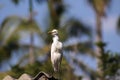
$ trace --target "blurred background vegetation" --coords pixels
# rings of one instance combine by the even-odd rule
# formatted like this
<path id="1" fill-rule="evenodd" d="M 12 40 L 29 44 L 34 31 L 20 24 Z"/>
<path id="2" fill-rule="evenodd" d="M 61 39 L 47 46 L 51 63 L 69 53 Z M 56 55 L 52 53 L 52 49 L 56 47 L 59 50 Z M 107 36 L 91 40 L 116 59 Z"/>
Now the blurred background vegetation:
<path id="1" fill-rule="evenodd" d="M 28 14 L 27 18 L 25 17 L 13 14 L 9 15 L 2 20 L 0 24 L 0 71 L 1 69 L 0 75 L 0 79 L 1 79 L 6 75 L 10 75 L 16 78 L 20 77 L 21 74 L 26 73 L 27 73 L 34 77 L 35 75 L 41 71 L 51 74 L 53 71 L 50 60 L 50 46 L 52 42 L 52 38 L 51 36 L 47 34 L 47 32 L 53 29 L 58 29 L 59 31 L 60 41 L 62 41 L 64 45 L 63 51 L 64 53 L 64 57 L 62 63 L 62 70 L 61 77 L 62 75 L 62 80 L 112 80 L 110 79 L 115 80 L 120 76 L 120 54 L 115 52 L 111 52 L 111 50 L 105 50 L 105 47 L 110 43 L 104 42 L 103 38 L 102 27 L 103 18 L 107 18 L 107 14 L 106 11 L 110 9 L 112 4 L 114 0 L 85 0 L 85 3 L 94 11 L 95 17 L 95 29 L 93 29 L 91 25 L 89 25 L 87 21 L 85 22 L 73 16 L 69 16 L 67 19 L 65 14 L 69 14 L 69 13 L 68 9 L 72 7 L 66 3 L 65 0 L 9 0 L 9 2 L 17 8 L 21 3 L 22 5 L 25 1 L 27 5 Z M 43 24 L 46 26 L 41 26 L 39 21 L 35 20 L 35 17 L 41 13 L 36 12 L 35 7 L 33 7 L 37 4 L 38 5 L 47 5 L 47 9 L 48 9 L 47 15 L 44 16 L 46 19 Z M 116 23 L 116 30 L 117 31 L 119 36 L 120 28 L 120 17 L 119 17 Z M 2 10 L 6 5 L 0 3 L 0 10 Z M 85 62 L 84 62 L 87 58 L 91 58 L 87 65 Z M 3 70 L 2 66 L 8 66 L 9 64 L 9 69 L 5 69 Z M 92 68 L 88 65 L 88 64 L 90 64 L 96 67 Z M 28 44 L 24 43 L 24 41 L 30 42 Z M 81 60 L 81 55 L 84 60 Z M 10 58 L 14 59 L 10 62 L 8 62 L 12 59 Z M 78 8 L 82 6 L 80 4 Z M 21 10 L 25 12 L 25 9 Z M 39 9 L 41 12 L 43 11 Z M 36 6 L 39 7 L 41 6 Z M 6 64 L 8 65 L 3 65 Z"/>

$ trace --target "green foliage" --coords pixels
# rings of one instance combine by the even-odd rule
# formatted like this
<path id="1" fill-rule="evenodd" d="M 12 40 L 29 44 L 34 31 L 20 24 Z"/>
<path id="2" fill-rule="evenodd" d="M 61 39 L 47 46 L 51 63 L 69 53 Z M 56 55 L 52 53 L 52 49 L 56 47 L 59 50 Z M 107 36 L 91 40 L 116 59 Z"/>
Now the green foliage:
<path id="1" fill-rule="evenodd" d="M 0 46 L 0 50 L 1 54 L 3 54 L 0 59 L 0 63 L 2 60 L 8 59 L 11 55 L 12 51 L 17 49 L 21 47 L 18 47 L 21 45 L 17 43 L 19 42 L 17 41 L 19 41 L 21 37 L 20 36 L 20 32 L 26 32 L 24 33 L 30 32 L 37 33 L 39 35 L 41 34 L 41 30 L 40 29 L 36 23 L 35 21 L 30 22 L 30 20 L 26 20 L 17 16 L 11 16 L 6 18 L 5 18 L 2 23 L 1 25 L 1 29 L 0 34 L 1 32 L 0 37 L 0 41 L 1 45 Z M 12 31 L 10 30 L 13 29 Z"/>
<path id="2" fill-rule="evenodd" d="M 35 76 L 36 74 L 37 73 L 42 70 L 40 69 L 41 65 L 39 62 L 38 62 L 36 62 L 32 65 L 29 64 L 24 67 L 20 67 L 19 64 L 18 64 L 14 66 L 13 65 L 11 71 L 8 72 L 8 74 L 16 78 L 18 78 L 24 73 L 30 74 L 31 76 Z"/>
<path id="3" fill-rule="evenodd" d="M 19 35 L 16 34 L 18 33 L 14 34 L 14 31 L 11 30 L 15 30 L 15 27 L 19 25 L 18 24 L 21 22 L 21 18 L 17 16 L 10 16 L 6 18 L 5 18 L 1 24 L 0 38 L 0 40 L 1 44 L 5 44 L 4 45 L 8 43 L 10 41 L 11 41 L 12 38 L 14 40 L 15 38 L 15 40 L 19 38 Z"/>
<path id="4" fill-rule="evenodd" d="M 105 51 L 104 48 L 106 45 L 106 43 L 100 42 L 98 42 L 97 45 L 98 46 L 101 48 L 101 52 L 102 56 L 101 54 L 100 59 L 102 60 L 102 64 L 99 65 L 99 67 L 101 67 L 104 73 L 103 72 L 104 76 L 105 77 L 109 75 L 110 76 L 114 76 L 117 71 L 120 67 L 120 62 L 119 64 L 120 60 L 120 55 L 117 53 L 112 53 L 109 51 Z"/>
<path id="5" fill-rule="evenodd" d="M 70 18 L 68 22 L 69 24 L 68 29 L 68 33 L 70 36 L 74 36 L 77 37 L 78 35 L 83 36 L 88 35 L 86 36 L 91 36 L 91 30 L 88 26 L 84 24 L 80 21 L 79 20 L 74 18 Z"/>
<path id="6" fill-rule="evenodd" d="M 18 27 L 15 32 L 24 31 L 32 32 L 40 34 L 41 32 L 40 28 L 36 23 L 35 21 L 24 20 L 24 18 L 21 23 Z"/>
<path id="7" fill-rule="evenodd" d="M 64 42 L 65 41 L 67 40 L 68 36 L 68 34 L 65 28 L 62 28 L 58 29 L 59 33 L 60 41 Z"/>
<path id="8" fill-rule="evenodd" d="M 100 47 L 100 48 L 104 48 L 106 45 L 106 43 L 100 42 L 96 42 L 96 45 Z"/>
<path id="9" fill-rule="evenodd" d="M 29 64 L 23 67 L 21 67 L 18 65 L 12 66 L 11 72 L 10 70 L 8 73 L 8 74 L 16 78 L 18 78 L 24 73 L 25 73 L 29 74 L 33 77 L 39 73 L 41 71 L 43 71 L 49 74 L 53 74 L 54 73 L 51 63 L 51 62 L 49 59 L 45 62 L 41 63 L 37 61 L 33 64 L 31 65 Z M 69 73 L 70 68 L 71 69 L 69 65 L 63 57 L 63 59 L 61 67 L 61 73 L 60 73 L 62 80 L 64 80 L 69 79 L 70 80 L 70 79 L 72 77 L 76 78 L 75 77 L 73 73 Z M 55 73 L 54 75 L 55 77 L 58 76 L 58 73 Z M 71 75 L 71 77 L 69 76 Z"/>
<path id="10" fill-rule="evenodd" d="M 41 65 L 42 67 L 41 63 L 36 61 L 33 65 L 29 64 L 24 67 L 24 73 L 27 73 L 33 76 L 37 75 L 36 74 L 37 72 L 38 74 L 40 70 L 41 72 Z"/>
<path id="11" fill-rule="evenodd" d="M 120 69 L 120 55 L 115 53 L 110 54 L 110 52 L 107 52 L 105 55 L 104 63 L 104 67 L 105 75 L 114 76 L 118 69 Z"/>
<path id="12" fill-rule="evenodd" d="M 0 47 L 0 54 L 1 54 L 0 58 L 0 62 L 4 61 L 5 60 L 9 59 L 12 53 L 12 51 L 18 49 L 19 46 L 17 40 L 18 42 L 18 38 L 19 37 L 15 36 L 10 39 L 9 40 L 5 45 L 1 46 Z"/>
<path id="13" fill-rule="evenodd" d="M 0 59 L 0 63 L 4 60 L 5 60 L 9 59 L 11 54 L 9 53 L 11 52 L 7 51 L 8 50 L 4 47 L 1 48 L 0 46 L 0 55 L 1 53 Z"/>
<path id="14" fill-rule="evenodd" d="M 17 65 L 10 67 L 12 68 L 11 71 L 8 72 L 8 74 L 15 78 L 21 77 L 19 76 L 22 75 L 24 72 L 24 68 L 19 67 L 18 63 Z"/>

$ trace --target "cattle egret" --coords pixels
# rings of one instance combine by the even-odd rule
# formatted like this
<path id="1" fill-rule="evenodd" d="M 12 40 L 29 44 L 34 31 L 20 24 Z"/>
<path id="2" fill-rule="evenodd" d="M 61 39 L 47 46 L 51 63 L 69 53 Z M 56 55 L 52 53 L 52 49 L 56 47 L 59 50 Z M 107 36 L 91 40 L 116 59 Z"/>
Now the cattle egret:
<path id="1" fill-rule="evenodd" d="M 51 34 L 53 37 L 53 42 L 51 46 L 51 61 L 55 72 L 59 71 L 60 69 L 61 62 L 63 53 L 62 52 L 62 44 L 59 40 L 58 34 L 58 30 L 54 29 L 48 33 L 52 33 Z"/>

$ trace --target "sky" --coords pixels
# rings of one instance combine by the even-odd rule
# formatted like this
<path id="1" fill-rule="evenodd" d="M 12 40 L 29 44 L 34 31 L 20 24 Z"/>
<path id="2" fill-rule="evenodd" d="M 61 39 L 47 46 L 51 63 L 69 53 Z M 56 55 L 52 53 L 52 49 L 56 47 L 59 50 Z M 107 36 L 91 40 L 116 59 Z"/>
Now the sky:
<path id="1" fill-rule="evenodd" d="M 116 25 L 118 17 L 119 15 L 120 17 L 120 7 L 119 9 L 120 0 L 112 0 L 112 4 L 110 6 L 106 11 L 107 11 L 107 17 L 103 18 L 102 21 L 103 40 L 104 42 L 108 43 L 108 44 L 106 48 L 106 50 L 109 50 L 113 52 L 120 52 L 120 42 L 119 44 L 120 39 L 120 35 L 117 34 L 116 29 L 117 25 Z M 64 0 L 64 1 L 68 8 L 67 7 L 67 11 L 65 15 L 69 16 L 68 17 L 72 16 L 71 17 L 79 18 L 78 19 L 83 21 L 85 23 L 89 25 L 90 25 L 93 30 L 94 31 L 95 29 L 95 24 L 96 22 L 95 17 L 95 13 L 90 5 L 90 4 L 87 3 L 87 0 Z M 16 15 L 27 18 L 29 16 L 28 7 L 28 0 L 21 0 L 20 4 L 17 6 L 12 3 L 11 4 L 11 0 L 0 0 L 0 4 L 2 7 L 0 9 L 0 25 L 2 21 L 7 17 L 12 15 Z M 34 11 L 38 13 L 36 17 L 35 15 L 35 19 L 40 26 L 40 27 L 43 31 L 44 29 L 45 31 L 46 25 L 43 25 L 46 23 L 49 12 L 47 6 L 47 4 L 46 3 L 40 4 L 35 3 L 35 1 L 33 0 L 34 2 Z M 27 43 L 30 41 L 28 40 L 24 41 Z M 35 44 L 39 44 L 37 42 L 37 40 Z M 88 61 L 86 64 L 89 63 L 89 58 Z M 67 17 L 63 17 L 63 19 L 65 18 Z M 96 32 L 92 32 L 94 33 Z M 94 40 L 95 42 L 95 39 Z"/>
<path id="2" fill-rule="evenodd" d="M 116 26 L 118 25 L 116 25 L 118 17 L 119 15 L 120 17 L 120 7 L 119 9 L 120 0 L 112 0 L 112 3 L 111 3 L 109 8 L 105 11 L 107 11 L 106 14 L 107 12 L 107 17 L 103 18 L 102 21 L 103 38 L 104 42 L 108 43 L 107 48 L 106 46 L 106 50 L 109 50 L 113 52 L 120 52 L 120 45 L 118 45 L 120 40 L 120 36 L 118 35 L 116 31 Z M 95 29 L 95 11 L 94 13 L 93 9 L 90 4 L 87 3 L 87 0 L 75 0 L 77 1 L 71 0 L 64 0 L 64 1 L 68 8 L 67 9 L 67 14 L 64 15 L 71 16 L 78 18 L 78 19 L 83 21 L 85 23 L 89 25 L 93 28 L 94 31 Z M 16 15 L 24 17 L 28 18 L 27 17 L 29 16 L 28 7 L 28 0 L 21 0 L 20 4 L 18 6 L 13 4 L 12 2 L 11 4 L 11 0 L 0 0 L 0 6 L 1 4 L 2 8 L 0 8 L 0 25 L 1 23 L 7 16 Z M 42 30 L 45 30 L 45 25 L 44 25 L 47 18 L 46 18 L 49 13 L 47 6 L 47 4 L 46 3 L 40 4 L 39 4 L 34 1 L 34 11 L 38 13 L 36 17 L 35 15 L 35 19 L 40 26 Z"/>

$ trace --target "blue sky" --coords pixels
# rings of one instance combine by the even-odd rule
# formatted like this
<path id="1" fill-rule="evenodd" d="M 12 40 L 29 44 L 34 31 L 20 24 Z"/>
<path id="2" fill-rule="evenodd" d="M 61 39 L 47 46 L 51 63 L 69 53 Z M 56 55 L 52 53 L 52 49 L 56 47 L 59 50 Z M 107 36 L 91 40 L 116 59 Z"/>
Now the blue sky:
<path id="1" fill-rule="evenodd" d="M 102 30 L 103 28 L 103 40 L 108 43 L 107 48 L 106 46 L 106 50 L 111 50 L 113 52 L 120 52 L 120 45 L 118 45 L 120 40 L 120 36 L 116 33 L 116 24 L 118 17 L 119 15 L 120 17 L 120 7 L 119 9 L 120 0 L 113 0 L 111 6 L 110 4 L 110 8 L 107 9 L 107 17 L 102 19 L 103 21 L 102 26 L 103 26 Z M 71 16 L 78 18 L 80 20 L 81 20 L 85 23 L 92 26 L 93 30 L 95 30 L 95 14 L 92 8 L 87 2 L 87 0 L 75 0 L 77 1 L 71 0 L 64 0 L 65 3 L 68 7 L 67 14 L 64 15 Z M 0 0 L 0 5 L 4 6 L 1 8 L 0 9 L 0 23 L 8 16 L 12 15 L 16 15 L 20 16 L 28 18 L 27 17 L 29 16 L 28 7 L 28 0 L 21 0 L 20 4 L 17 6 L 11 3 L 11 0 Z M 34 11 L 36 11 L 38 13 L 36 17 L 35 15 L 35 19 L 44 31 L 45 27 L 45 25 L 44 25 L 47 18 L 46 18 L 49 13 L 48 8 L 47 10 L 47 5 L 46 3 L 40 4 L 35 3 L 35 0 L 34 3 Z"/>

